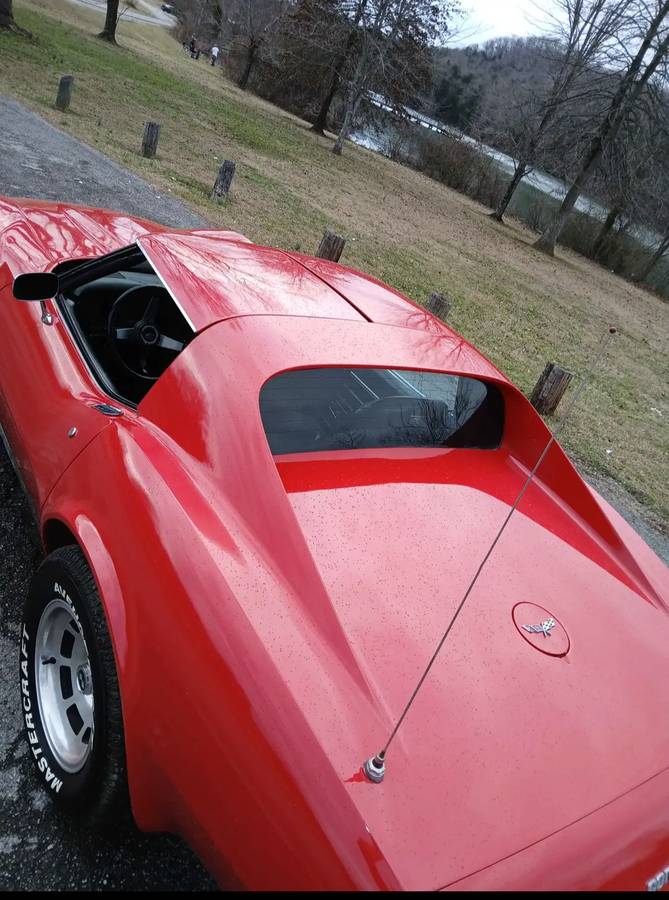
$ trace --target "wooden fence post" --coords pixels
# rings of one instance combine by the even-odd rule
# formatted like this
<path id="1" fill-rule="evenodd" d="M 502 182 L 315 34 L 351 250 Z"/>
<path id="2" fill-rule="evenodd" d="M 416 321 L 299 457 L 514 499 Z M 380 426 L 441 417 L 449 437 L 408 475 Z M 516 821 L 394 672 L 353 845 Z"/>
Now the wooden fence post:
<path id="1" fill-rule="evenodd" d="M 451 304 L 451 300 L 441 293 L 436 292 L 432 292 L 426 304 L 426 307 L 428 311 L 437 317 L 445 321 L 447 319 Z"/>
<path id="2" fill-rule="evenodd" d="M 219 170 L 211 195 L 211 201 L 217 201 L 227 198 L 235 173 L 236 165 L 233 161 L 225 160 Z"/>
<path id="3" fill-rule="evenodd" d="M 338 262 L 344 249 L 346 242 L 344 238 L 331 231 L 326 229 L 315 256 L 332 261 Z"/>
<path id="4" fill-rule="evenodd" d="M 55 105 L 57 109 L 64 112 L 70 107 L 71 97 L 74 76 L 70 75 L 66 75 L 61 77 L 59 84 Z"/>
<path id="5" fill-rule="evenodd" d="M 533 390 L 530 401 L 540 414 L 549 414 L 555 411 L 565 392 L 574 374 L 562 368 L 550 361 L 545 367 Z"/>
<path id="6" fill-rule="evenodd" d="M 142 157 L 151 158 L 155 157 L 160 131 L 160 124 L 153 122 L 145 122 L 142 144 Z"/>

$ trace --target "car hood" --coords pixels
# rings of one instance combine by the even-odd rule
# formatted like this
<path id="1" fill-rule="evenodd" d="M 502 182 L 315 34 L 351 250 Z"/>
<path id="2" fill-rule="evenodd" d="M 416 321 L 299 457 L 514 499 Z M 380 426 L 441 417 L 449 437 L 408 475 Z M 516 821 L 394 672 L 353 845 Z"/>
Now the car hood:
<path id="1" fill-rule="evenodd" d="M 667 653 L 669 621 L 664 608 L 647 597 L 587 524 L 538 481 L 531 487 L 490 559 L 390 749 L 384 783 L 372 785 L 359 771 L 360 764 L 383 746 L 523 482 L 526 473 L 503 451 L 426 451 L 406 460 L 390 451 L 359 460 L 334 457 L 307 461 L 289 458 L 277 464 L 290 503 L 322 579 L 338 621 L 367 684 L 377 714 L 364 723 L 339 711 L 340 698 L 330 698 L 342 729 L 334 734 L 332 717 L 307 707 L 307 714 L 384 855 L 405 888 L 434 889 L 503 858 L 567 826 L 628 791 L 667 766 L 669 759 L 669 717 L 661 713 L 669 701 Z M 557 628 L 550 636 L 524 634 L 514 623 L 513 612 L 518 603 L 535 604 L 549 612 L 567 632 L 570 644 L 565 656 L 542 652 L 564 640 Z M 517 624 L 538 624 L 543 618 L 525 607 Z"/>

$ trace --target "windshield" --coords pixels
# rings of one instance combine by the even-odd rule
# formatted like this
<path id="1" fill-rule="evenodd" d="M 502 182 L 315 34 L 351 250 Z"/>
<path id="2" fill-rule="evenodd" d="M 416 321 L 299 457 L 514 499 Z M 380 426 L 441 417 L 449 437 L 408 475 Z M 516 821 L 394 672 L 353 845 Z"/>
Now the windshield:
<path id="1" fill-rule="evenodd" d="M 321 368 L 289 371 L 273 377 L 263 386 L 260 396 L 260 411 L 266 434 L 273 454 L 349 449 L 392 447 L 459 447 L 494 449 L 500 445 L 503 428 L 503 402 L 499 390 L 493 385 L 468 377 L 419 371 L 371 368 Z"/>

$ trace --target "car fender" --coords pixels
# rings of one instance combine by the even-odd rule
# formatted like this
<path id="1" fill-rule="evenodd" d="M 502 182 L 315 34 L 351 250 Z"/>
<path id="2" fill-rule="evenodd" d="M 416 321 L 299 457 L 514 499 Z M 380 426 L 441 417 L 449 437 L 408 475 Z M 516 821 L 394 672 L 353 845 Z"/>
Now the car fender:
<path id="1" fill-rule="evenodd" d="M 182 835 L 223 883 L 229 883 L 231 870 L 246 887 L 268 889 L 277 884 L 299 890 L 317 884 L 324 889 L 399 887 L 398 882 L 349 796 L 345 785 L 307 724 L 292 695 L 217 564 L 226 540 L 225 528 L 202 497 L 198 498 L 199 486 L 187 483 L 177 461 L 141 425 L 128 419 L 105 429 L 77 458 L 47 499 L 41 521 L 58 520 L 73 533 L 91 565 L 104 605 L 116 654 L 123 709 L 131 802 L 136 821 L 143 830 L 173 831 Z M 257 836 L 263 834 L 261 859 Z"/>

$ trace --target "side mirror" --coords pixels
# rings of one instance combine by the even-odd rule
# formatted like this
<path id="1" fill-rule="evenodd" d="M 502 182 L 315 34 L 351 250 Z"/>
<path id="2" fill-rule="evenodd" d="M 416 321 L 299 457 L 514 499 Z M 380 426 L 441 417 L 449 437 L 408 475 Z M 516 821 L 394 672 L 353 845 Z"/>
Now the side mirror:
<path id="1" fill-rule="evenodd" d="M 58 276 L 52 273 L 28 273 L 17 276 L 13 283 L 13 295 L 15 299 L 23 301 L 42 301 L 52 298 L 58 293 L 59 287 L 59 281 Z"/>

